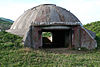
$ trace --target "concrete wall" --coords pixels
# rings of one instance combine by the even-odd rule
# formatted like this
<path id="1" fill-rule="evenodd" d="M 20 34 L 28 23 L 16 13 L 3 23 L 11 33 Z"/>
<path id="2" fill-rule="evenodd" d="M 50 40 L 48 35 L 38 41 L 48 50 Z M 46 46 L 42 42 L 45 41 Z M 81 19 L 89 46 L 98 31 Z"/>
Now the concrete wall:
<path id="1" fill-rule="evenodd" d="M 42 46 L 42 33 L 40 28 L 38 27 L 36 27 L 30 26 L 30 29 L 29 30 L 24 37 L 24 45 L 28 47 L 36 48 L 36 49 Z"/>
<path id="2" fill-rule="evenodd" d="M 89 49 L 93 49 L 97 47 L 97 42 L 96 41 L 91 35 L 85 28 L 80 26 L 75 26 L 77 27 L 73 27 L 74 32 L 72 36 L 72 46 L 75 48 L 82 48 L 83 47 Z"/>
<path id="3" fill-rule="evenodd" d="M 68 33 L 65 33 L 68 31 L 64 32 L 66 31 L 59 31 L 53 32 L 52 30 L 53 35 L 53 39 L 54 43 L 56 43 L 60 44 L 61 41 L 63 41 L 65 46 L 66 44 L 67 46 L 68 41 L 69 43 L 69 47 L 72 48 L 80 48 L 84 47 L 88 49 L 93 49 L 97 47 L 97 43 L 93 37 L 91 35 L 84 27 L 78 26 L 74 26 L 71 31 L 70 29 Z M 30 28 L 24 37 L 24 42 L 25 46 L 36 48 L 42 47 L 43 43 L 42 45 L 42 29 L 39 27 L 30 26 Z M 74 32 L 72 32 L 73 29 Z M 63 46 L 63 43 L 62 44 Z"/>

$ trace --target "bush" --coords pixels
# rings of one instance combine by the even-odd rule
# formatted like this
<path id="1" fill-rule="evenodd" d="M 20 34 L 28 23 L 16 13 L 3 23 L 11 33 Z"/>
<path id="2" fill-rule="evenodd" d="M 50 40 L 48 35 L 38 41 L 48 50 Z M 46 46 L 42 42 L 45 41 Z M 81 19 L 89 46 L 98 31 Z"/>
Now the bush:
<path id="1" fill-rule="evenodd" d="M 10 42 L 6 43 L 0 43 L 0 49 L 3 49 L 11 47 L 11 49 L 14 45 L 14 43 Z"/>
<path id="2" fill-rule="evenodd" d="M 85 28 L 92 31 L 96 33 L 96 35 L 100 35 L 100 21 L 95 21 L 97 22 L 94 22 L 84 25 Z"/>
<path id="3" fill-rule="evenodd" d="M 48 37 L 52 36 L 52 33 L 50 32 L 43 32 L 42 36 L 44 37 Z"/>
<path id="4" fill-rule="evenodd" d="M 16 35 L 11 34 L 4 31 L 0 32 L 0 49 L 2 49 L 6 48 L 4 49 L 9 48 L 13 49 L 13 47 L 17 47 L 18 48 L 23 47 L 22 42 L 22 37 L 20 37 Z"/>
<path id="5" fill-rule="evenodd" d="M 99 36 L 95 36 L 97 37 L 95 38 L 97 42 L 97 47 L 98 45 L 97 49 L 100 49 L 100 37 Z"/>

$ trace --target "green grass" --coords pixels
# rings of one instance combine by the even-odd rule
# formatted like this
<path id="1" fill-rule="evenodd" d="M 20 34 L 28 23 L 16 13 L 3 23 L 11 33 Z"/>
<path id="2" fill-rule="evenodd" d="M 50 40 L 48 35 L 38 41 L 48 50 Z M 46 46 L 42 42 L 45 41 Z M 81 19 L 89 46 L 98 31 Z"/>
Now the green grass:
<path id="1" fill-rule="evenodd" d="M 44 37 L 48 37 L 52 36 L 52 33 L 50 32 L 43 32 L 42 35 Z"/>
<path id="2" fill-rule="evenodd" d="M 38 50 L 26 48 L 22 45 L 21 40 L 22 42 L 22 38 L 18 36 L 10 34 L 11 33 L 1 32 L 0 33 L 0 42 L 1 40 L 0 45 L 0 67 L 99 67 L 100 65 L 100 50 L 98 49 L 99 50 L 87 51 L 79 51 L 75 50 L 59 49 L 60 50 L 56 49 L 54 50 L 46 49 L 38 49 Z"/>
<path id="3" fill-rule="evenodd" d="M 91 52 L 91 51 L 81 54 L 69 54 L 65 53 L 67 54 L 62 54 L 51 52 L 47 50 L 47 52 L 45 49 L 33 50 L 26 49 L 22 47 L 22 48 L 17 49 L 17 46 L 16 49 L 6 49 L 0 50 L 0 66 L 3 67 L 67 67 L 65 66 L 72 67 L 82 66 L 87 67 L 99 67 L 100 65 L 100 53 L 99 49 L 98 51 L 95 51 Z"/>
<path id="4" fill-rule="evenodd" d="M 85 28 L 92 31 L 96 33 L 96 35 L 100 37 L 100 21 L 95 21 L 97 22 L 92 22 L 85 25 L 84 26 Z"/>

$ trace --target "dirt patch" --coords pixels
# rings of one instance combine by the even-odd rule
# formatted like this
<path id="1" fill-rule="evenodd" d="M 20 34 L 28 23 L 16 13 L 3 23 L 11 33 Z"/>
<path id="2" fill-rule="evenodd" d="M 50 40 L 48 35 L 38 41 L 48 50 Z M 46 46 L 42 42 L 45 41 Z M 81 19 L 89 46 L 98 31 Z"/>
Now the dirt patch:
<path id="1" fill-rule="evenodd" d="M 22 48 L 24 49 L 20 49 L 20 51 L 30 52 L 30 51 L 38 53 L 41 52 L 41 51 L 45 53 L 45 52 L 48 53 L 61 54 L 67 55 L 74 54 L 87 54 L 93 51 L 84 51 L 74 50 L 66 48 L 46 48 L 38 49 L 26 48 Z"/>
<path id="2" fill-rule="evenodd" d="M 19 49 L 26 52 L 29 52 L 33 50 L 32 48 L 22 48 L 24 49 Z"/>
<path id="3" fill-rule="evenodd" d="M 90 51 L 81 51 L 75 50 L 64 48 L 49 48 L 47 49 L 43 49 L 47 52 L 59 54 L 85 54 L 89 52 Z"/>

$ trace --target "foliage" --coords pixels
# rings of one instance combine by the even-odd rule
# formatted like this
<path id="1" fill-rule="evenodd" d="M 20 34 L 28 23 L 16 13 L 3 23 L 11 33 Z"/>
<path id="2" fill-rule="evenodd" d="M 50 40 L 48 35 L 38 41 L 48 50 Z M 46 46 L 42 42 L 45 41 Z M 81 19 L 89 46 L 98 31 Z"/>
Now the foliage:
<path id="1" fill-rule="evenodd" d="M 49 37 L 53 34 L 50 32 L 43 32 L 42 35 L 44 37 Z"/>
<path id="2" fill-rule="evenodd" d="M 22 38 L 16 35 L 11 34 L 4 31 L 0 32 L 0 49 L 2 49 L 6 48 L 4 49 L 8 48 L 12 48 L 21 44 L 22 40 Z M 20 45 L 20 47 L 21 47 L 21 46 Z"/>
<path id="3" fill-rule="evenodd" d="M 97 22 L 94 22 L 84 25 L 85 28 L 92 31 L 96 33 L 97 36 L 100 36 L 100 21 L 95 21 Z"/>
<path id="4" fill-rule="evenodd" d="M 5 30 L 9 29 L 12 24 L 12 22 L 5 20 L 1 18 L 0 19 L 0 28 L 1 30 Z"/>
<path id="5" fill-rule="evenodd" d="M 97 42 L 97 49 L 100 49 L 100 36 L 96 36 L 96 38 L 95 38 Z"/>

